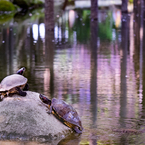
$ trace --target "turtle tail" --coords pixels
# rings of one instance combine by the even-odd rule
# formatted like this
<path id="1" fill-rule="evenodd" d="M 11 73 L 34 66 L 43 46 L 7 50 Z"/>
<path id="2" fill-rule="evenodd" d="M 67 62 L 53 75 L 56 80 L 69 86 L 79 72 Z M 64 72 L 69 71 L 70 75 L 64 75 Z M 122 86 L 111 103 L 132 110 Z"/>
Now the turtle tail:
<path id="1" fill-rule="evenodd" d="M 51 100 L 44 96 L 45 95 L 40 94 L 39 97 L 43 103 L 50 105 L 51 105 Z"/>

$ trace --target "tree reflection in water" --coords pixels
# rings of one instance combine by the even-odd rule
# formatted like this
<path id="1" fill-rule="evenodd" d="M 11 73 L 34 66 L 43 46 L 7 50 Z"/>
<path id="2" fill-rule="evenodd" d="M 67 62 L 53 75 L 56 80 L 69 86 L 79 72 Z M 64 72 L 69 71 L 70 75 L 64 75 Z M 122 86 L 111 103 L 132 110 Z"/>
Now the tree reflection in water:
<path id="1" fill-rule="evenodd" d="M 78 9 L 70 11 L 66 9 L 62 14 L 60 10 L 56 10 L 54 14 L 54 31 L 48 31 L 48 27 L 44 22 L 44 15 L 42 15 L 34 21 L 27 19 L 25 22 L 17 21 L 8 26 L 4 26 L 0 27 L 0 79 L 4 78 L 6 75 L 14 73 L 19 68 L 22 66 L 26 66 L 26 72 L 24 75 L 28 78 L 31 91 L 36 91 L 46 95 L 50 98 L 55 97 L 62 99 L 71 104 L 78 112 L 82 120 L 84 131 L 82 135 L 78 136 L 71 136 L 59 142 L 63 144 L 74 142 L 77 144 L 112 144 L 118 144 L 128 143 L 137 144 L 141 140 L 144 144 L 144 138 L 142 133 L 138 135 L 130 134 L 126 135 L 125 133 L 121 134 L 118 130 L 126 129 L 131 129 L 140 130 L 144 127 L 145 119 L 144 112 L 145 108 L 144 89 L 144 58 L 143 56 L 144 52 L 143 48 L 144 44 L 144 32 L 140 38 L 140 30 L 144 31 L 143 12 L 139 14 L 139 9 L 135 10 L 134 14 L 122 15 L 122 22 L 120 19 L 120 9 L 115 7 L 110 10 L 105 8 L 98 11 L 98 22 L 90 21 L 90 10 L 84 9 Z M 137 18 L 137 14 L 143 16 Z M 118 132 L 113 131 L 115 128 Z"/>

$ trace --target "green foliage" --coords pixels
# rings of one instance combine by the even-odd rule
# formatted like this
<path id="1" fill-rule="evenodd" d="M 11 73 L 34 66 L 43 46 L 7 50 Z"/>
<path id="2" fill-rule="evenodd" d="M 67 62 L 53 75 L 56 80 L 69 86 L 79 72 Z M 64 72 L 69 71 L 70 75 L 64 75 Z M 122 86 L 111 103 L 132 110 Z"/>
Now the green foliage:
<path id="1" fill-rule="evenodd" d="M 133 3 L 133 0 L 129 0 L 129 3 Z"/>
<path id="2" fill-rule="evenodd" d="M 108 12 L 108 16 L 105 21 L 104 21 L 100 23 L 99 24 L 99 33 L 98 34 L 100 39 L 105 40 L 110 40 L 111 42 L 112 38 L 112 34 L 111 21 L 110 23 L 111 18 L 111 14 L 109 13 Z"/>
<path id="3" fill-rule="evenodd" d="M 32 22 L 39 18 L 43 18 L 44 16 L 44 12 L 42 8 L 38 8 L 40 9 L 35 9 L 31 11 L 28 11 L 25 15 L 21 16 L 23 15 L 18 16 L 20 15 L 15 16 L 15 21 L 19 22 L 20 24 L 20 22 L 25 23 L 26 22 L 27 24 L 27 20 L 31 21 Z M 31 12 L 31 16 L 29 15 Z"/>
<path id="4" fill-rule="evenodd" d="M 36 7 L 40 7 L 44 4 L 43 1 L 39 0 L 13 0 L 13 3 L 19 6 L 20 7 L 24 8 L 33 7 L 31 6 Z"/>
<path id="5" fill-rule="evenodd" d="M 6 14 L 0 15 L 0 24 L 3 24 L 7 22 L 11 21 L 12 17 L 13 19 L 14 13 L 9 13 L 11 14 Z"/>
<path id="6" fill-rule="evenodd" d="M 5 0 L 0 0 L 0 11 L 4 11 L 2 12 L 9 11 L 15 11 L 16 9 L 14 5 L 10 2 Z"/>
<path id="7" fill-rule="evenodd" d="M 90 17 L 89 19 L 90 14 L 90 10 L 80 10 L 79 13 L 79 17 L 77 18 L 75 23 L 73 27 L 73 30 L 76 31 L 77 35 L 77 40 L 80 42 L 87 42 L 88 39 L 89 41 L 90 35 Z M 83 17 L 80 17 L 81 16 Z"/>

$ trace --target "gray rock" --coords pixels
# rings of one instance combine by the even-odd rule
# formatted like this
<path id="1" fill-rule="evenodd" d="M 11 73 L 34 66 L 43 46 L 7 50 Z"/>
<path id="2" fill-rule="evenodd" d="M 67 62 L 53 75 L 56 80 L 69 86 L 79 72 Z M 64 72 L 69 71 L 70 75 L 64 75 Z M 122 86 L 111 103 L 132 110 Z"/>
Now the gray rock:
<path id="1" fill-rule="evenodd" d="M 34 92 L 28 91 L 26 97 L 22 97 L 18 95 L 14 95 L 11 97 L 7 97 L 1 102 L 0 103 L 0 139 L 16 139 L 18 138 L 22 140 L 40 140 L 38 139 L 52 140 L 58 138 L 63 138 L 71 132 L 71 129 L 64 125 L 57 119 L 51 114 L 48 114 L 47 111 L 48 111 L 47 107 L 43 104 L 39 98 L 39 94 Z"/>

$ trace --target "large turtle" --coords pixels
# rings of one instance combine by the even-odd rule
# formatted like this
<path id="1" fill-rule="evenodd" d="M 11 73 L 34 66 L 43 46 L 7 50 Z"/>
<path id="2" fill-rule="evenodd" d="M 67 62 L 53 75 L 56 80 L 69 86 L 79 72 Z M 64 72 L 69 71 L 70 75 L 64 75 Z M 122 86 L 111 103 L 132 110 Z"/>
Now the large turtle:
<path id="1" fill-rule="evenodd" d="M 76 132 L 78 133 L 82 133 L 83 128 L 81 122 L 80 117 L 79 117 L 77 112 L 76 111 L 72 106 L 67 104 L 67 103 L 62 100 L 57 100 L 59 99 L 54 98 L 51 100 L 44 96 L 45 95 L 40 94 L 39 96 L 42 102 L 48 105 L 49 111 L 49 113 L 52 113 L 54 115 L 61 121 L 66 125 L 71 128 Z"/>
<path id="2" fill-rule="evenodd" d="M 25 70 L 26 69 L 22 68 L 21 69 L 17 71 L 17 74 L 13 74 L 6 77 L 1 81 L 0 86 L 0 93 L 1 97 L 0 100 L 1 100 L 6 96 L 11 96 L 12 94 L 16 94 L 15 93 L 20 95 L 21 96 L 26 96 L 26 92 L 22 91 L 22 89 L 27 88 L 24 86 L 28 85 L 27 82 L 27 78 L 26 78 L 23 76 L 22 75 Z"/>

